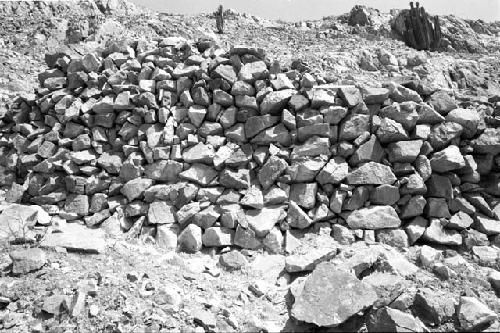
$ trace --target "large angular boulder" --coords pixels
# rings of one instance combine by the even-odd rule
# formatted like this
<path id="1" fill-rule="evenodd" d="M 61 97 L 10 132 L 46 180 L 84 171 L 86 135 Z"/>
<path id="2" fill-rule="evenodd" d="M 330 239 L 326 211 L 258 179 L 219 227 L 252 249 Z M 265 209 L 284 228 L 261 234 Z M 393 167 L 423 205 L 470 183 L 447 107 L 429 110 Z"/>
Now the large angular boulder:
<path id="1" fill-rule="evenodd" d="M 178 245 L 181 250 L 186 252 L 193 253 L 198 252 L 202 247 L 202 229 L 198 226 L 194 224 L 190 224 L 181 232 L 178 238 Z"/>
<path id="2" fill-rule="evenodd" d="M 89 199 L 87 195 L 71 194 L 66 199 L 65 207 L 64 208 L 67 213 L 73 213 L 79 216 L 84 216 L 88 215 L 89 211 Z M 126 194 L 127 193 L 131 196 L 131 192 L 127 190 Z"/>
<path id="3" fill-rule="evenodd" d="M 450 229 L 459 230 L 459 231 L 467 229 L 472 225 L 474 221 L 473 220 L 469 215 L 461 211 L 459 211 L 451 217 L 449 222 L 446 226 L 446 228 Z"/>
<path id="4" fill-rule="evenodd" d="M 145 176 L 149 179 L 163 181 L 173 182 L 178 180 L 178 175 L 182 172 L 183 168 L 182 163 L 176 161 L 170 160 L 161 160 L 145 166 Z"/>
<path id="5" fill-rule="evenodd" d="M 278 125 L 266 129 L 261 132 L 251 139 L 251 142 L 260 145 L 279 144 L 283 146 L 289 146 L 291 143 L 291 138 L 290 133 L 287 129 L 284 124 L 278 124 Z"/>
<path id="6" fill-rule="evenodd" d="M 379 309 L 373 313 L 368 322 L 368 332 L 425 332 L 427 329 L 421 320 L 409 314 L 399 310 L 388 307 L 384 307 Z"/>
<path id="7" fill-rule="evenodd" d="M 295 145 L 292 154 L 300 156 L 309 156 L 328 155 L 330 152 L 330 140 L 327 138 L 323 138 L 315 136 L 308 139 L 307 141 L 300 145 Z"/>
<path id="8" fill-rule="evenodd" d="M 309 182 L 313 181 L 317 174 L 318 174 L 325 164 L 325 160 L 320 157 L 313 158 L 309 157 L 303 157 L 305 158 L 296 159 L 292 161 L 292 165 L 287 169 L 287 173 L 291 178 L 293 182 Z"/>
<path id="9" fill-rule="evenodd" d="M 185 149 L 182 155 L 183 160 L 188 163 L 203 163 L 211 165 L 213 161 L 215 153 L 214 148 L 210 145 L 206 145 L 202 143 L 198 143 L 197 145 Z"/>
<path id="10" fill-rule="evenodd" d="M 370 202 L 374 204 L 383 205 L 391 205 L 397 202 L 400 198 L 400 193 L 398 187 L 390 185 L 384 184 L 373 189 L 370 195 Z"/>
<path id="11" fill-rule="evenodd" d="M 479 115 L 477 111 L 473 109 L 463 109 L 459 108 L 451 111 L 446 115 L 446 121 L 454 122 L 463 126 L 464 132 L 463 131 L 464 136 L 468 138 L 472 138 L 476 134 L 479 124 L 481 120 Z"/>
<path id="12" fill-rule="evenodd" d="M 458 147 L 454 145 L 449 146 L 441 151 L 434 153 L 430 160 L 431 166 L 433 171 L 442 173 L 455 170 L 460 169 L 466 166 L 464 158 L 461 153 Z"/>
<path id="13" fill-rule="evenodd" d="M 462 236 L 455 230 L 444 229 L 442 222 L 438 219 L 431 219 L 429 226 L 426 229 L 422 237 L 426 240 L 430 242 L 439 244 L 457 246 L 462 244 Z"/>
<path id="14" fill-rule="evenodd" d="M 230 169 L 225 169 L 220 173 L 219 177 L 219 181 L 221 185 L 227 188 L 241 189 L 245 189 L 249 188 L 250 184 L 250 177 L 249 170 L 245 169 L 239 169 L 238 171 L 234 171 Z"/>
<path id="15" fill-rule="evenodd" d="M 315 124 L 299 127 L 297 133 L 297 138 L 300 142 L 304 142 L 305 141 L 309 138 L 316 136 L 322 137 L 329 138 L 331 133 L 330 132 L 331 128 L 330 128 L 329 124 L 323 123 L 319 124 Z"/>
<path id="16" fill-rule="evenodd" d="M 282 207 L 267 207 L 262 209 L 254 210 L 249 210 L 245 211 L 246 219 L 250 228 L 255 232 L 256 236 L 261 237 L 265 237 L 271 230 L 275 225 L 284 219 L 286 215 Z"/>
<path id="17" fill-rule="evenodd" d="M 377 299 L 377 295 L 371 286 L 359 280 L 354 276 L 347 272 L 337 269 L 335 263 L 323 263 L 318 265 L 311 275 L 307 279 L 300 295 L 295 295 L 295 302 L 291 311 L 291 315 L 298 320 L 314 324 L 318 326 L 338 326 L 354 315 L 364 310 L 373 304 Z"/>
<path id="18" fill-rule="evenodd" d="M 371 185 L 393 184 L 397 179 L 390 167 L 379 163 L 373 162 L 368 162 L 359 167 L 348 174 L 346 178 L 348 184 L 357 185 L 366 185 L 373 184 Z"/>
<path id="19" fill-rule="evenodd" d="M 244 248 L 249 249 L 257 249 L 262 246 L 262 242 L 256 235 L 252 228 L 244 228 L 240 225 L 238 225 L 235 232 L 234 241 L 234 245 Z"/>
<path id="20" fill-rule="evenodd" d="M 310 209 L 314 208 L 316 201 L 316 193 L 318 188 L 317 183 L 299 183 L 295 184 L 292 184 L 290 188 L 290 193 L 289 197 L 290 201 L 293 201 L 297 203 L 302 207 L 306 209 Z"/>
<path id="21" fill-rule="evenodd" d="M 186 180 L 194 182 L 203 186 L 207 186 L 216 178 L 218 174 L 216 170 L 209 166 L 205 164 L 195 163 L 188 169 L 180 173 L 179 172 L 179 177 Z"/>
<path id="22" fill-rule="evenodd" d="M 275 181 L 286 169 L 288 165 L 286 161 L 276 156 L 271 156 L 263 166 L 258 174 L 258 178 L 263 188 L 263 189 L 267 189 L 273 185 Z"/>
<path id="23" fill-rule="evenodd" d="M 237 75 L 233 66 L 229 65 L 219 65 L 215 70 L 214 72 L 216 76 L 226 80 L 232 84 L 234 84 L 237 80 Z"/>
<path id="24" fill-rule="evenodd" d="M 181 227 L 185 226 L 186 225 L 191 221 L 194 216 L 200 212 L 201 208 L 199 202 L 191 202 L 191 203 L 184 205 L 178 210 L 176 214 L 177 218 L 177 221 Z"/>
<path id="25" fill-rule="evenodd" d="M 407 162 L 409 163 L 413 163 L 420 153 L 423 142 L 422 140 L 415 140 L 411 141 L 401 141 L 390 143 L 388 146 L 388 157 L 390 162 L 395 163 L 403 163 Z"/>
<path id="26" fill-rule="evenodd" d="M 265 62 L 263 61 L 256 61 L 245 64 L 242 66 L 238 75 L 239 79 L 247 82 L 252 83 L 256 80 L 260 80 L 265 79 L 269 77 L 269 71 Z"/>
<path id="27" fill-rule="evenodd" d="M 97 161 L 97 164 L 103 168 L 109 173 L 114 174 L 119 174 L 121 168 L 123 163 L 121 156 L 120 156 L 116 154 L 110 154 L 106 152 L 101 155 Z"/>
<path id="28" fill-rule="evenodd" d="M 133 200 L 138 198 L 143 194 L 145 190 L 152 186 L 153 182 L 151 179 L 145 178 L 136 178 L 134 179 L 129 181 L 122 187 L 121 192 L 122 194 L 126 196 L 129 201 L 133 201 Z"/>
<path id="29" fill-rule="evenodd" d="M 432 147 L 437 150 L 445 148 L 452 140 L 459 137 L 463 131 L 463 127 L 459 124 L 454 122 L 443 122 L 432 127 L 431 132 L 428 138 L 428 140 Z"/>
<path id="30" fill-rule="evenodd" d="M 362 89 L 363 99 L 366 104 L 381 104 L 388 98 L 389 94 L 389 90 L 386 88 L 376 88 L 368 87 Z"/>
<path id="31" fill-rule="evenodd" d="M 331 106 L 329 107 L 323 107 L 320 111 L 323 116 L 323 119 L 325 123 L 333 125 L 337 125 L 347 114 L 348 113 L 348 109 L 344 107 L 338 106 Z"/>
<path id="32" fill-rule="evenodd" d="M 176 250 L 178 243 L 179 224 L 163 224 L 157 226 L 156 231 L 155 239 L 156 245 L 162 248 L 170 250 Z"/>
<path id="33" fill-rule="evenodd" d="M 202 241 L 204 246 L 211 247 L 221 247 L 230 246 L 233 244 L 235 231 L 231 229 L 223 227 L 211 227 L 206 229 L 202 237 Z"/>
<path id="34" fill-rule="evenodd" d="M 389 228 L 396 228 L 401 225 L 401 221 L 398 215 L 393 207 L 380 205 L 381 206 L 372 206 L 360 209 L 353 212 L 348 215 L 347 219 L 347 223 L 351 229 L 364 229 L 375 230 Z"/>
<path id="35" fill-rule="evenodd" d="M 357 150 L 354 153 L 349 160 L 350 165 L 356 165 L 360 163 L 367 162 L 380 162 L 385 153 L 376 135 L 372 134 L 369 140 L 359 146 Z"/>
<path id="36" fill-rule="evenodd" d="M 488 154 L 495 155 L 500 153 L 500 127 L 498 128 L 486 128 L 482 134 L 476 139 L 472 141 L 473 148 L 475 153 L 484 154 Z"/>
<path id="37" fill-rule="evenodd" d="M 231 252 L 226 252 L 220 256 L 219 261 L 220 265 L 224 267 L 229 270 L 238 270 L 247 265 L 248 265 L 248 261 L 245 256 L 241 252 L 237 251 L 229 251 Z"/>
<path id="38" fill-rule="evenodd" d="M 22 249 L 13 251 L 9 253 L 9 255 L 12 261 L 12 273 L 17 275 L 18 274 L 24 274 L 41 269 L 47 262 L 46 256 L 43 250 L 36 248 L 29 248 L 27 249 Z"/>
<path id="39" fill-rule="evenodd" d="M 319 108 L 332 106 L 336 105 L 335 96 L 336 98 L 336 93 L 333 91 L 322 89 L 314 89 L 310 95 L 311 101 L 311 107 L 315 109 L 319 109 Z"/>
<path id="40" fill-rule="evenodd" d="M 279 116 L 266 115 L 262 116 L 256 116 L 248 118 L 245 124 L 245 133 L 247 140 L 252 138 L 264 130 L 277 124 L 280 120 Z"/>
<path id="41" fill-rule="evenodd" d="M 264 198 L 262 192 L 258 187 L 254 186 L 247 190 L 245 196 L 241 199 L 240 203 L 242 206 L 249 207 L 257 209 L 262 209 L 264 205 Z"/>
<path id="42" fill-rule="evenodd" d="M 500 221 L 497 219 L 489 218 L 483 215 L 479 214 L 477 214 L 476 219 L 475 229 L 489 236 L 496 235 L 500 234 Z"/>
<path id="43" fill-rule="evenodd" d="M 338 184 L 346 178 L 349 172 L 349 168 L 347 162 L 341 157 L 336 156 L 331 159 L 321 170 L 316 177 L 316 179 L 321 185 L 330 184 Z"/>
<path id="44" fill-rule="evenodd" d="M 361 133 L 365 132 L 369 132 L 371 127 L 371 116 L 363 114 L 352 114 L 343 119 L 340 128 L 339 139 L 342 140 L 348 141 L 356 139 L 359 135 Z"/>
<path id="45" fill-rule="evenodd" d="M 295 201 L 290 201 L 288 208 L 287 217 L 287 221 L 289 225 L 293 228 L 303 229 L 308 227 L 314 222 L 302 209 Z"/>
<path id="46" fill-rule="evenodd" d="M 351 108 L 357 105 L 363 101 L 363 98 L 358 88 L 349 86 L 344 86 L 346 87 L 340 87 L 338 91 L 339 95 L 348 107 Z"/>
<path id="47" fill-rule="evenodd" d="M 409 137 L 406 131 L 403 127 L 403 125 L 399 123 L 392 119 L 386 118 L 382 118 L 376 132 L 377 137 L 380 142 L 384 144 L 404 140 L 408 140 Z"/>
<path id="48" fill-rule="evenodd" d="M 498 314 L 491 310 L 484 304 L 480 302 L 477 298 L 473 297 L 461 296 L 457 312 L 460 325 L 462 329 L 467 331 L 476 330 L 481 330 L 480 328 L 498 319 Z"/>
<path id="49" fill-rule="evenodd" d="M 419 117 L 417 111 L 417 104 L 413 102 L 406 102 L 399 104 L 395 103 L 380 110 L 379 116 L 391 119 L 403 125 L 404 128 L 409 131 L 413 129 L 415 126 Z"/>
<path id="50" fill-rule="evenodd" d="M 148 214 L 148 220 L 150 224 L 172 224 L 176 222 L 176 211 L 174 207 L 162 201 L 153 202 L 149 205 Z"/>
<path id="51" fill-rule="evenodd" d="M 451 321 L 455 312 L 455 303 L 451 295 L 445 293 L 441 291 L 436 291 L 429 288 L 420 288 L 414 297 L 413 306 L 413 312 L 425 323 L 434 326 L 438 326 L 444 323 Z"/>
<path id="52" fill-rule="evenodd" d="M 418 103 L 422 102 L 421 96 L 415 91 L 393 82 L 389 82 L 382 85 L 390 91 L 389 96 L 392 100 L 399 103 L 408 102 L 413 102 Z"/>
<path id="53" fill-rule="evenodd" d="M 452 191 L 452 185 L 450 180 L 448 177 L 434 173 L 429 178 L 426 183 L 427 191 L 427 195 L 430 197 L 445 198 L 451 201 L 453 192 Z"/>
<path id="54" fill-rule="evenodd" d="M 292 95 L 296 94 L 296 91 L 291 89 L 287 89 L 285 90 L 275 91 L 271 92 L 265 96 L 260 106 L 260 110 L 262 115 L 269 114 L 277 114 L 281 112 L 286 106 Z"/>
<path id="55" fill-rule="evenodd" d="M 431 96 L 428 102 L 439 114 L 444 115 L 448 114 L 451 111 L 457 108 L 458 106 L 454 98 L 444 91 L 438 91 L 431 95 Z"/>
<path id="56" fill-rule="evenodd" d="M 417 123 L 418 124 L 428 124 L 432 125 L 443 122 L 446 118 L 444 117 L 434 110 L 434 108 L 424 103 L 420 103 L 417 108 L 417 112 L 419 116 Z"/>

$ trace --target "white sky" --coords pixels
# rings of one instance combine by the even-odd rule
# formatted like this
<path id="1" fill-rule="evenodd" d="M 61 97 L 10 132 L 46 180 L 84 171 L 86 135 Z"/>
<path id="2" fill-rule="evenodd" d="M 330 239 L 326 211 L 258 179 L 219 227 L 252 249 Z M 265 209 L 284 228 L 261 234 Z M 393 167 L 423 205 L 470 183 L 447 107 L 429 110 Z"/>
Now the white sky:
<path id="1" fill-rule="evenodd" d="M 129 0 L 135 3 L 163 12 L 189 14 L 215 11 L 216 7 L 221 4 L 226 8 L 231 8 L 241 12 L 247 12 L 261 17 L 294 21 L 308 19 L 318 19 L 324 16 L 337 15 L 348 12 L 356 4 L 364 4 L 387 13 L 391 8 L 409 8 L 409 1 L 403 0 Z M 481 19 L 488 21 L 500 21 L 500 0 L 422 0 L 421 5 L 431 14 L 453 14 L 462 18 Z"/>

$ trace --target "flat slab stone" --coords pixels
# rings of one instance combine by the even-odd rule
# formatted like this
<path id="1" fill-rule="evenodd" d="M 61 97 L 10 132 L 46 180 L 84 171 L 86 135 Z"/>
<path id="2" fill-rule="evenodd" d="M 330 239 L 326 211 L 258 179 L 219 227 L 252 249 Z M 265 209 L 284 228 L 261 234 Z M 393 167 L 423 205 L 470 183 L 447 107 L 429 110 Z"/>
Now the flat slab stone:
<path id="1" fill-rule="evenodd" d="M 106 248 L 106 242 L 104 236 L 104 231 L 99 229 L 90 229 L 82 225 L 75 223 L 68 223 L 62 228 L 62 232 L 47 234 L 41 242 L 41 246 L 51 248 L 58 247 L 62 247 L 69 250 L 93 253 L 103 253 Z"/>
<path id="2" fill-rule="evenodd" d="M 492 219 L 487 217 L 483 215 L 478 214 L 476 218 L 476 225 L 475 229 L 489 236 L 494 235 L 500 234 L 500 221 L 496 219 Z"/>
<path id="3" fill-rule="evenodd" d="M 336 265 L 332 263 L 321 263 L 307 279 L 300 295 L 296 296 L 296 300 L 292 308 L 292 316 L 298 320 L 314 324 L 325 327 L 337 326 L 359 312 L 374 304 L 378 297 L 376 293 L 372 287 L 358 279 L 349 273 L 336 269 Z"/>
<path id="4" fill-rule="evenodd" d="M 296 254 L 287 256 L 285 260 L 285 268 L 288 273 L 295 273 L 308 271 L 312 271 L 319 263 L 327 261 L 333 258 L 337 255 L 337 248 L 311 248 L 307 253 L 303 254 Z"/>

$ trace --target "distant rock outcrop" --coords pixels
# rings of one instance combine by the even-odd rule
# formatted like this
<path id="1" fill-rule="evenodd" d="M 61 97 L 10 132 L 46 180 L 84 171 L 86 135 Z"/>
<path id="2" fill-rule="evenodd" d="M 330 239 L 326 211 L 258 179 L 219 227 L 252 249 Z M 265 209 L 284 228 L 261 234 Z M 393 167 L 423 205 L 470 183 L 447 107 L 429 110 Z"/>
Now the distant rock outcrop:
<path id="1" fill-rule="evenodd" d="M 441 51 L 453 51 L 475 53 L 485 52 L 497 46 L 489 44 L 487 38 L 497 36 L 500 32 L 500 22 L 493 22 L 489 23 L 482 20 L 465 20 L 452 15 L 438 16 L 426 15 L 427 19 L 422 21 L 418 24 L 420 28 L 412 27 L 413 33 L 408 33 L 409 27 L 407 22 L 411 15 L 411 10 L 407 9 L 401 10 L 393 10 L 389 13 L 381 13 L 379 10 L 362 5 L 355 5 L 349 13 L 338 17 L 340 21 L 354 27 L 358 27 L 372 34 L 396 38 L 405 41 L 408 46 L 418 49 L 427 49 Z M 409 35 L 415 36 L 413 42 L 409 42 Z M 418 9 L 414 8 L 414 13 Z M 419 12 L 424 8 L 419 8 Z M 418 22 L 414 22 L 416 26 Z"/>
<path id="2" fill-rule="evenodd" d="M 493 36 L 499 32 L 498 23 L 489 23 L 479 20 L 466 20 L 450 15 L 438 16 L 441 34 L 441 39 L 439 44 L 435 49 L 442 51 L 452 51 L 476 53 L 485 52 L 489 47 L 482 37 L 487 36 Z M 410 10 L 401 10 L 394 15 L 390 23 L 391 28 L 397 38 L 405 40 L 407 33 L 406 20 L 410 15 Z"/>

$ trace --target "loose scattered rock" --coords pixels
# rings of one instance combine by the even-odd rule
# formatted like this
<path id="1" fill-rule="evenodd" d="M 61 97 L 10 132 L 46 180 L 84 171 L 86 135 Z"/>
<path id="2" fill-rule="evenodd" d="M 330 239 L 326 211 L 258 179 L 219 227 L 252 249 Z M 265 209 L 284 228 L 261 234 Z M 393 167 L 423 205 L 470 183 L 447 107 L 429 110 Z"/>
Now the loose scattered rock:
<path id="1" fill-rule="evenodd" d="M 9 253 L 13 265 L 12 268 L 12 274 L 24 274 L 41 269 L 47 262 L 45 254 L 41 249 L 37 248 L 30 248 L 32 249 L 19 250 L 13 251 Z"/>
<path id="2" fill-rule="evenodd" d="M 220 257 L 220 264 L 228 269 L 240 269 L 248 264 L 248 262 L 244 255 L 242 254 L 238 251 L 233 251 L 222 254 Z"/>
<path id="3" fill-rule="evenodd" d="M 476 298 L 472 297 L 468 297 L 462 296 L 460 300 L 458 307 L 458 318 L 460 322 L 462 329 L 467 330 L 473 330 L 480 329 L 485 326 L 498 319 L 498 315 L 481 302 Z"/>

